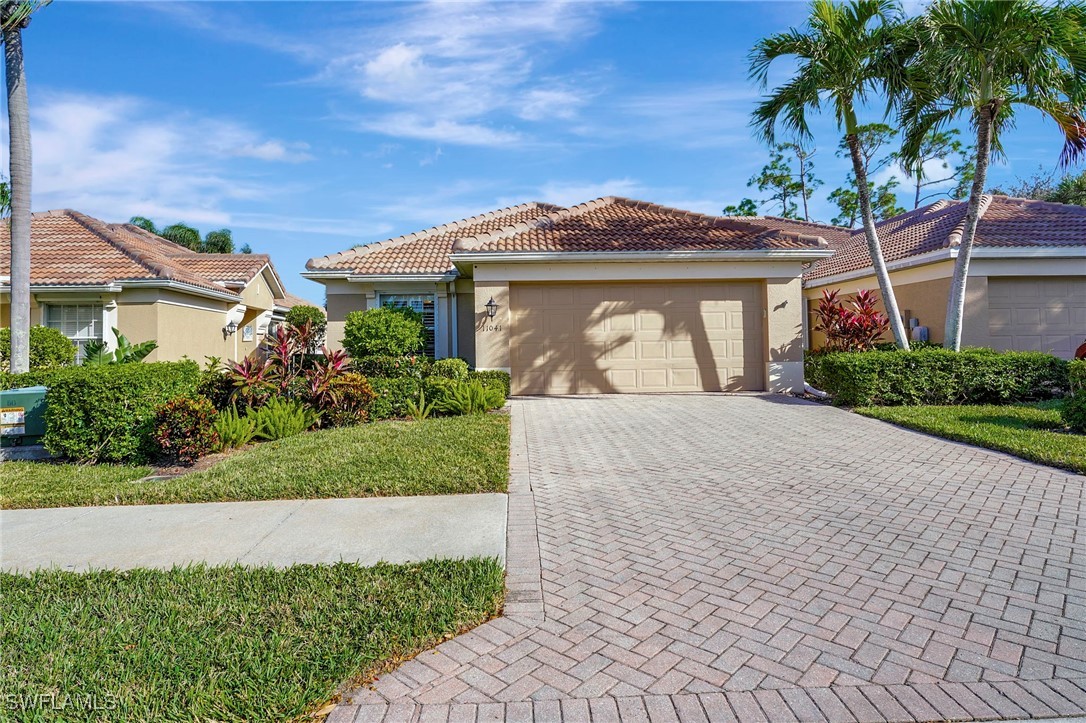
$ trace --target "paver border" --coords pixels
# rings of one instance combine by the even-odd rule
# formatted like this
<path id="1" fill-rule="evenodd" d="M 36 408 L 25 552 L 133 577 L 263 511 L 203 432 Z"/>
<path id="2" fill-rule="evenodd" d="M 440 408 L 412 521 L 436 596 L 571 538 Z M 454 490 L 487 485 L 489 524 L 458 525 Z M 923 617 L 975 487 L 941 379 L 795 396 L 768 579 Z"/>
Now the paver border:
<path id="1" fill-rule="evenodd" d="M 542 571 L 535 505 L 530 476 L 530 460 L 524 414 L 518 412 L 511 405 L 510 451 L 507 511 L 506 568 L 506 595 L 503 616 L 517 622 L 530 626 L 542 623 L 545 617 L 542 587 Z"/>

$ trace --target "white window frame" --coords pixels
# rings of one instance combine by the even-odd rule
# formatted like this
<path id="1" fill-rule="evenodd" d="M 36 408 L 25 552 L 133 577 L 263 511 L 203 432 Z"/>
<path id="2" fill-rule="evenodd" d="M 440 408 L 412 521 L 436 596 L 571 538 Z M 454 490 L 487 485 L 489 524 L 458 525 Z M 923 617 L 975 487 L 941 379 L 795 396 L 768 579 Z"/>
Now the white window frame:
<path id="1" fill-rule="evenodd" d="M 436 343 L 438 331 L 437 297 L 436 293 L 418 292 L 378 292 L 377 299 L 379 307 L 383 307 L 390 303 L 394 306 L 411 308 L 423 315 L 427 338 L 423 350 L 428 357 L 435 358 L 436 354 Z M 426 315 L 423 304 L 427 300 L 431 303 L 430 326 L 426 326 Z M 420 302 L 418 309 L 411 302 L 416 300 Z"/>
<path id="2" fill-rule="evenodd" d="M 100 302 L 72 302 L 68 303 L 43 303 L 42 314 L 43 325 L 60 331 L 76 346 L 76 363 L 81 364 L 84 358 L 86 344 L 91 341 L 102 341 L 106 340 L 107 317 L 107 305 Z M 91 325 L 91 334 L 77 334 L 73 336 L 68 333 L 71 328 L 64 328 L 65 320 L 55 321 L 53 317 L 57 310 L 67 308 L 88 308 L 92 310 L 88 320 Z M 74 323 L 80 323 L 78 317 Z"/>

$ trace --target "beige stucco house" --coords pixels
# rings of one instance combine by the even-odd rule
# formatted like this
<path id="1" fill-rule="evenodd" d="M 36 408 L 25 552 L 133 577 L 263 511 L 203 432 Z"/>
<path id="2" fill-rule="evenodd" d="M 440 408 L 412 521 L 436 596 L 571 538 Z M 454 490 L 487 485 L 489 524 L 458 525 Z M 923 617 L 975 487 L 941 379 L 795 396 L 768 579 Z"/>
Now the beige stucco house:
<path id="1" fill-rule="evenodd" d="M 265 335 L 293 304 L 305 302 L 287 293 L 267 254 L 200 254 L 129 224 L 109 224 L 69 209 L 33 214 L 31 250 L 31 322 L 58 328 L 81 349 L 91 340 L 103 340 L 109 345 L 115 343 L 113 327 L 133 342 L 155 339 L 159 346 L 148 360 L 178 360 L 185 357 L 202 362 L 208 355 L 236 361 L 256 351 Z M 6 223 L 0 231 L 0 326 L 10 325 L 10 237 Z"/>
<path id="2" fill-rule="evenodd" d="M 510 371 L 514 394 L 802 389 L 804 330 L 802 276 L 805 265 L 830 255 L 829 239 L 844 241 L 848 233 L 833 227 L 769 218 L 738 219 L 707 216 L 611 196 L 569 208 L 537 203 L 523 204 L 308 261 L 306 277 L 326 285 L 330 343 L 341 341 L 346 313 L 387 304 L 411 306 L 422 313 L 432 336 L 432 355 L 465 357 L 479 368 Z"/>
<path id="3" fill-rule="evenodd" d="M 1038 350 L 1069 358 L 1086 337 L 1086 208 L 996 195 L 984 197 L 968 276 L 962 346 L 983 346 L 997 349 Z M 966 202 L 944 200 L 878 223 L 878 233 L 903 318 L 928 329 L 931 341 L 942 343 L 951 279 L 965 218 Z M 861 289 L 878 290 L 863 232 L 855 231 L 846 241 L 834 243 L 834 254 L 813 264 L 804 275 L 804 293 L 809 311 L 816 307 L 823 290 L 835 289 L 846 295 Z M 824 341 L 813 331 L 807 343 L 816 349 Z"/>

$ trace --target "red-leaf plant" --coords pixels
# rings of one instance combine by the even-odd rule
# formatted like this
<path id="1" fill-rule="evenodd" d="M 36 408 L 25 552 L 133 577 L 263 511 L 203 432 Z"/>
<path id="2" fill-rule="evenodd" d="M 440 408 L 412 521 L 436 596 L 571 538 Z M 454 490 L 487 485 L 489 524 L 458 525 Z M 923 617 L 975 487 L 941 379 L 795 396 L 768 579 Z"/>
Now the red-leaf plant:
<path id="1" fill-rule="evenodd" d="M 839 292 L 824 290 L 815 314 L 817 320 L 815 330 L 824 333 L 828 340 L 823 350 L 830 351 L 864 351 L 872 349 L 889 327 L 889 319 L 877 309 L 878 297 L 875 292 L 868 290 L 861 290 L 856 293 L 855 298 L 846 305 L 838 299 Z"/>

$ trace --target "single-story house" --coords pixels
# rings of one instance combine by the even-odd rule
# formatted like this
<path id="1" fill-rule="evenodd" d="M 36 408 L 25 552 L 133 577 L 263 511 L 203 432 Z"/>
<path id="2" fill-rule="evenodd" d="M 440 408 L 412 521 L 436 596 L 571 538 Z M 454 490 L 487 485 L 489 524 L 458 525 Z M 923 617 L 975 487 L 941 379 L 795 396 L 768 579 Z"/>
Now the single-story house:
<path id="1" fill-rule="evenodd" d="M 31 322 L 59 329 L 77 345 L 80 357 L 87 341 L 104 340 L 110 349 L 115 344 L 114 327 L 134 343 L 154 339 L 159 346 L 148 360 L 176 360 L 186 357 L 202 362 L 207 355 L 237 361 L 256 351 L 263 337 L 274 324 L 282 320 L 290 307 L 304 301 L 287 293 L 269 257 L 264 254 L 199 254 L 130 224 L 110 224 L 72 210 L 57 210 L 33 214 L 31 229 Z M 0 326 L 10 326 L 10 233 L 8 224 L 0 226 Z"/>
<path id="2" fill-rule="evenodd" d="M 744 390 L 788 391 L 802 389 L 804 321 L 802 275 L 805 265 L 831 255 L 830 243 L 847 241 L 847 231 L 830 226 L 770 218 L 732 218 L 708 216 L 629 199 L 609 197 L 568 208 L 539 203 L 523 204 L 308 261 L 305 277 L 321 282 L 327 289 L 328 337 L 333 344 L 341 341 L 347 313 L 388 304 L 409 306 L 421 312 L 430 333 L 433 356 L 463 356 L 479 368 L 509 371 L 514 394 Z"/>
<path id="3" fill-rule="evenodd" d="M 1004 350 L 1039 350 L 1069 358 L 1086 337 L 1086 207 L 992 195 L 984 197 L 969 269 L 962 337 L 962 346 L 981 346 Z M 967 208 L 966 202 L 943 200 L 876 224 L 899 307 L 907 323 L 928 327 L 931 341 L 943 343 L 947 301 Z M 846 241 L 833 244 L 835 253 L 812 264 L 804 275 L 804 292 L 809 312 L 816 307 L 823 290 L 838 290 L 847 295 L 862 289 L 878 289 L 863 231 L 854 231 Z M 812 332 L 808 345 L 818 348 L 823 340 Z"/>

